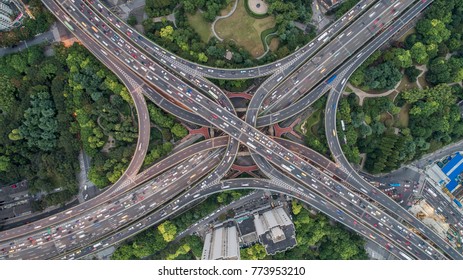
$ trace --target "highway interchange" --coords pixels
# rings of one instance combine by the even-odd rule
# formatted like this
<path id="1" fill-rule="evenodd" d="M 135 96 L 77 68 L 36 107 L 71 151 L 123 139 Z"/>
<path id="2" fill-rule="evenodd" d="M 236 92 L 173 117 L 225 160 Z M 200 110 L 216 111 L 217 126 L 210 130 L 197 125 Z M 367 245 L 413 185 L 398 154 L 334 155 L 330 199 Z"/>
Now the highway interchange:
<path id="1" fill-rule="evenodd" d="M 68 23 L 83 44 L 124 82 L 132 95 L 138 113 L 140 137 L 131 164 L 120 180 L 102 194 L 63 213 L 0 233 L 0 247 L 10 259 L 78 258 L 123 240 L 150 226 L 158 223 L 195 201 L 216 192 L 238 188 L 263 188 L 297 197 L 387 249 L 399 259 L 463 259 L 461 254 L 390 198 L 378 191 L 354 171 L 343 155 L 336 134 L 336 105 L 348 77 L 370 54 L 433 1 L 392 0 L 363 1 L 311 42 L 286 58 L 269 65 L 246 69 L 213 69 L 193 64 L 165 51 L 131 29 L 112 14 L 98 1 L 85 2 L 78 0 L 55 1 L 42 0 L 60 21 Z M 168 112 L 189 123 L 216 128 L 226 134 L 203 141 L 176 152 L 139 174 L 149 141 L 149 121 L 144 96 Z M 282 139 L 269 137 L 256 128 L 280 122 L 301 112 L 330 89 L 326 112 L 326 124 L 327 138 L 336 163 L 330 161 L 310 149 Z M 208 82 L 204 77 L 233 79 L 263 76 L 273 73 L 257 90 L 250 103 L 244 121 L 238 118 L 230 101 L 219 88 Z M 240 144 L 247 146 L 256 164 L 269 179 L 247 179 L 221 180 L 234 163 Z M 329 84 L 326 79 L 336 74 L 336 79 Z"/>

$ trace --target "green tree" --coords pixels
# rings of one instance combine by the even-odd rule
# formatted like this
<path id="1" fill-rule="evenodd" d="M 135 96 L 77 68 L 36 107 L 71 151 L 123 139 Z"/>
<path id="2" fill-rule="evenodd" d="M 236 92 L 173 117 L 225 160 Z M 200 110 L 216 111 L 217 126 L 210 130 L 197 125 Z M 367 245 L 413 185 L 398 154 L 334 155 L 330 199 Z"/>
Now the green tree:
<path id="1" fill-rule="evenodd" d="M 13 105 L 15 102 L 15 89 L 8 76 L 0 74 L 0 109 L 5 111 L 8 112 L 12 109 Z"/>
<path id="2" fill-rule="evenodd" d="M 426 64 L 429 58 L 426 48 L 426 47 L 423 43 L 419 42 L 416 42 L 410 50 L 410 54 L 413 61 L 418 64 Z"/>
<path id="3" fill-rule="evenodd" d="M 412 57 L 410 51 L 400 48 L 392 48 L 384 54 L 383 58 L 387 61 L 391 61 L 394 65 L 395 67 L 400 68 L 406 68 L 412 66 Z"/>
<path id="4" fill-rule="evenodd" d="M 242 260 L 261 260 L 265 258 L 266 256 L 266 254 L 264 246 L 260 244 L 256 244 L 252 246 L 244 249 L 241 249 L 240 252 L 240 256 Z"/>
<path id="5" fill-rule="evenodd" d="M 439 44 L 444 41 L 445 41 L 449 38 L 451 33 L 446 27 L 443 21 L 436 19 L 424 19 L 417 22 L 416 27 L 417 33 L 423 35 L 423 42 L 426 44 L 430 44 L 432 43 Z"/>
<path id="6" fill-rule="evenodd" d="M 0 158 L 0 172 L 7 172 L 9 170 L 10 164 L 10 160 L 7 156 L 1 155 Z"/>
<path id="7" fill-rule="evenodd" d="M 170 221 L 166 221 L 164 222 L 158 226 L 158 230 L 161 234 L 163 238 L 166 242 L 168 242 L 172 241 L 175 237 L 177 233 L 177 227 Z"/>
<path id="8" fill-rule="evenodd" d="M 417 80 L 417 78 L 421 72 L 420 70 L 413 66 L 406 68 L 404 72 L 407 77 L 407 79 L 411 82 L 416 82 Z"/>
<path id="9" fill-rule="evenodd" d="M 136 19 L 135 15 L 131 14 L 128 18 L 127 20 L 127 24 L 129 24 L 131 26 L 135 26 L 137 23 L 137 17 Z"/>
<path id="10" fill-rule="evenodd" d="M 295 200 L 293 200 L 292 203 L 292 211 L 294 215 L 298 215 L 301 211 L 302 209 L 302 205 L 300 204 Z"/>
<path id="11" fill-rule="evenodd" d="M 168 26 L 161 28 L 160 33 L 160 37 L 163 38 L 164 38 L 170 41 L 173 41 L 174 38 L 173 37 L 174 30 L 172 26 L 168 25 Z"/>
<path id="12" fill-rule="evenodd" d="M 48 92 L 38 92 L 31 95 L 31 107 L 25 111 L 23 123 L 20 128 L 20 133 L 26 140 L 30 148 L 31 147 L 37 147 L 44 151 L 50 151 L 56 146 L 57 130 L 57 121 L 55 117 L 55 111 L 53 103 Z"/>
<path id="13" fill-rule="evenodd" d="M 170 131 L 171 131 L 174 136 L 178 138 L 183 138 L 187 136 L 188 135 L 188 131 L 184 126 L 179 123 L 175 123 L 172 127 Z"/>
<path id="14" fill-rule="evenodd" d="M 17 141 L 23 139 L 23 135 L 22 137 L 21 133 L 19 129 L 14 129 L 8 134 L 8 138 L 13 141 Z"/>

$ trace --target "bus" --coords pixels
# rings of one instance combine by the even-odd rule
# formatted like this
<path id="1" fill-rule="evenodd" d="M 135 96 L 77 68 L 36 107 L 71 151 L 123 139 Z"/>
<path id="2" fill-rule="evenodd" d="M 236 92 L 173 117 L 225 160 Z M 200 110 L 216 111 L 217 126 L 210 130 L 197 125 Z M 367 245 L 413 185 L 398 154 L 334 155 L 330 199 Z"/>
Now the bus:
<path id="1" fill-rule="evenodd" d="M 69 30 L 74 31 L 74 28 L 66 21 L 64 21 L 65 26 L 69 29 Z"/>
<path id="2" fill-rule="evenodd" d="M 400 251 L 399 250 L 399 254 L 403 257 L 408 260 L 412 260 L 412 258 L 411 258 L 407 255 Z"/>
<path id="3" fill-rule="evenodd" d="M 460 208 L 462 208 L 462 205 L 459 200 L 455 199 L 453 200 L 456 205 Z"/>
<path id="4" fill-rule="evenodd" d="M 331 83 L 336 79 L 337 75 L 336 74 L 332 76 L 327 80 L 327 82 L 325 83 L 330 84 Z"/>
<path id="5" fill-rule="evenodd" d="M 320 41 L 324 39 L 328 34 L 326 31 L 325 33 L 320 36 L 317 40 Z"/>
<path id="6" fill-rule="evenodd" d="M 217 98 L 219 97 L 210 90 L 208 92 L 212 97 L 214 97 L 215 99 L 219 99 Z"/>
<path id="7" fill-rule="evenodd" d="M 282 163 L 282 167 L 288 171 L 291 172 L 292 170 L 287 166 L 283 164 Z"/>
<path id="8" fill-rule="evenodd" d="M 434 197 L 438 197 L 437 196 L 435 192 L 428 188 L 425 189 Z"/>
<path id="9" fill-rule="evenodd" d="M 247 145 L 254 149 L 256 149 L 256 146 L 252 144 L 251 144 L 248 140 Z"/>

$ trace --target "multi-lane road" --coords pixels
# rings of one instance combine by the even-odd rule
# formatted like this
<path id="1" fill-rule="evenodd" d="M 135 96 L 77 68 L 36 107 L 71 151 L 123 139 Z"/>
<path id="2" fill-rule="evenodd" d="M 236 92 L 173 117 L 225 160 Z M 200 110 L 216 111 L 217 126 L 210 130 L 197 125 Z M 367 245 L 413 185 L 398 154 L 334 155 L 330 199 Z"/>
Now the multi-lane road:
<path id="1" fill-rule="evenodd" d="M 271 64 L 254 68 L 229 70 L 203 67 L 179 58 L 155 45 L 123 23 L 97 1 L 84 2 L 80 0 L 62 1 L 42 0 L 59 20 L 64 22 L 92 53 L 119 76 L 130 90 L 134 99 L 141 102 L 137 107 L 140 125 L 149 124 L 143 94 L 162 108 L 187 122 L 213 127 L 229 135 L 204 141 L 173 154 L 137 176 L 149 142 L 143 136 L 143 129 L 139 128 L 140 138 L 128 172 L 111 190 L 64 213 L 0 233 L 0 249 L 10 258 L 51 258 L 62 256 L 70 258 L 79 257 L 124 239 L 163 219 L 185 207 L 194 200 L 232 187 L 220 181 L 232 165 L 241 143 L 250 150 L 255 161 L 271 181 L 255 181 L 254 187 L 261 187 L 291 195 L 307 202 L 387 249 L 399 258 L 436 259 L 463 258 L 458 252 L 404 209 L 381 193 L 352 170 L 348 162 L 340 160 L 335 164 L 307 148 L 269 137 L 254 127 L 269 125 L 295 115 L 302 110 L 294 105 L 304 108 L 319 97 L 326 90 L 331 87 L 341 93 L 347 76 L 375 49 L 431 2 L 406 0 L 363 1 L 311 42 L 290 56 Z M 237 117 L 232 105 L 220 89 L 210 83 L 201 76 L 226 79 L 247 78 L 273 74 L 253 95 L 244 121 Z M 332 93 L 327 112 L 327 132 L 333 131 L 330 146 L 336 159 L 343 158 L 342 151 L 336 147 L 335 110 L 338 97 Z M 250 187 L 249 182 L 233 181 L 233 188 Z M 340 77 L 326 81 L 327 74 L 334 72 Z M 356 56 L 342 65 L 354 52 Z M 407 228 L 412 226 L 420 235 Z M 363 47 L 372 38 L 371 43 Z"/>

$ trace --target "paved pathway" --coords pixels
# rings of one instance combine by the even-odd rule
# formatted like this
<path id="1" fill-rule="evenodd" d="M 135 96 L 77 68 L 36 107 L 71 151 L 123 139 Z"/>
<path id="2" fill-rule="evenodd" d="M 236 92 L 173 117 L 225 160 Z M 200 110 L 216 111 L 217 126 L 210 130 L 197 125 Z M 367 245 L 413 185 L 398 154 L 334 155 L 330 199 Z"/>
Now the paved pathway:
<path id="1" fill-rule="evenodd" d="M 219 41 L 223 41 L 223 39 L 219 37 L 215 30 L 215 25 L 218 20 L 226 18 L 230 16 L 235 12 L 237 5 L 239 1 L 240 0 L 235 0 L 234 6 L 233 7 L 231 11 L 227 14 L 223 16 L 217 16 L 211 26 L 211 29 L 214 35 Z"/>
<path id="2" fill-rule="evenodd" d="M 268 44 L 267 41 L 268 37 L 273 36 L 277 34 L 277 32 L 272 32 L 274 33 L 267 34 L 264 39 L 263 41 L 264 45 L 265 52 L 261 55 L 258 57 L 255 58 L 258 59 L 258 60 L 262 58 L 268 53 L 270 49 Z"/>
<path id="3" fill-rule="evenodd" d="M 166 16 L 164 16 L 153 18 L 153 22 L 162 22 L 162 21 L 164 18 L 169 21 L 173 22 L 175 27 L 177 27 L 176 24 L 175 14 L 173 13 L 170 14 Z"/>
<path id="4" fill-rule="evenodd" d="M 8 55 L 9 54 L 22 51 L 26 49 L 31 46 L 40 44 L 46 42 L 51 43 L 60 41 L 60 35 L 56 25 L 55 23 L 50 30 L 34 37 L 33 39 L 19 43 L 17 47 L 11 48 L 1 48 L 0 51 L 0 56 Z"/>
<path id="5" fill-rule="evenodd" d="M 394 88 L 383 93 L 375 94 L 368 93 L 360 89 L 355 87 L 348 82 L 347 85 L 359 98 L 359 105 L 362 106 L 364 98 L 372 98 L 386 96 L 396 91 L 397 87 L 400 85 L 401 81 L 399 81 Z"/>

